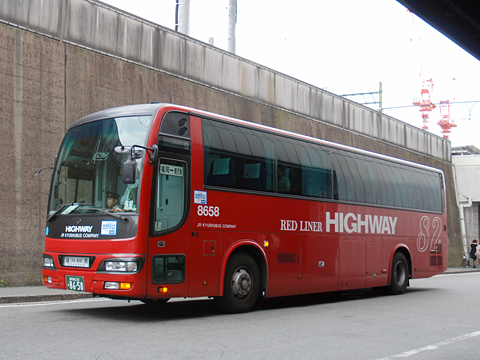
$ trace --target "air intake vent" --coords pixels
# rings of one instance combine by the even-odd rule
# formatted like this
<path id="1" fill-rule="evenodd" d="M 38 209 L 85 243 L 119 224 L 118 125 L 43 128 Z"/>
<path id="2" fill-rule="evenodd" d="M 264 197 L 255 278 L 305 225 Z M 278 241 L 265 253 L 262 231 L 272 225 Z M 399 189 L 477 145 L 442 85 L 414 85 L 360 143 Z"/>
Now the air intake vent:
<path id="1" fill-rule="evenodd" d="M 295 263 L 296 254 L 294 253 L 278 253 L 277 256 L 277 262 L 280 263 Z"/>
<path id="2" fill-rule="evenodd" d="M 441 266 L 443 265 L 442 256 L 440 255 L 433 255 L 431 256 L 430 257 L 430 266 Z"/>
<path id="3" fill-rule="evenodd" d="M 186 113 L 176 112 L 168 112 L 164 117 L 162 121 L 160 129 L 160 133 L 183 137 L 186 138 L 190 138 L 190 129 L 189 131 L 190 126 L 189 117 Z"/>

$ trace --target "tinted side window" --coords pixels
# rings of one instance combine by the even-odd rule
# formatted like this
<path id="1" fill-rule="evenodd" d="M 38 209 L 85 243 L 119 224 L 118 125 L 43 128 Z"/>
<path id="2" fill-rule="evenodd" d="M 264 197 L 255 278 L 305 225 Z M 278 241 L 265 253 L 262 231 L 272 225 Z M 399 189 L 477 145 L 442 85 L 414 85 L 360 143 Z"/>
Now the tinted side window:
<path id="1" fill-rule="evenodd" d="M 274 159 L 274 141 L 262 132 L 211 120 L 202 119 L 204 150 L 204 182 L 208 185 L 263 191 L 273 191 L 275 184 Z"/>
<path id="2" fill-rule="evenodd" d="M 391 170 L 396 181 L 395 184 L 395 206 L 409 208 L 411 207 L 411 191 L 410 168 L 397 164 L 390 166 Z"/>
<path id="3" fill-rule="evenodd" d="M 375 167 L 375 183 L 377 200 L 376 203 L 380 205 L 385 205 L 410 208 L 412 199 L 411 186 L 412 181 L 411 179 L 410 168 L 399 164 L 396 164 L 381 160 L 377 160 Z"/>
<path id="4" fill-rule="evenodd" d="M 312 196 L 331 199 L 332 197 L 332 185 L 331 187 L 332 178 L 330 154 L 330 150 L 319 146 L 307 144 L 311 146 L 305 146 L 302 156 L 303 183 L 304 189 L 304 195 Z"/>
<path id="5" fill-rule="evenodd" d="M 332 178 L 329 149 L 316 145 L 285 138 L 277 138 L 278 171 L 288 178 L 290 186 L 290 192 L 294 194 L 332 199 Z M 279 184 L 278 192 L 284 192 L 282 188 Z"/>
<path id="6" fill-rule="evenodd" d="M 368 157 L 343 151 L 332 151 L 332 159 L 334 171 L 335 191 L 335 198 L 339 200 L 351 201 L 365 203 L 373 203 L 375 198 L 374 189 L 374 173 L 373 160 Z"/>
<path id="7" fill-rule="evenodd" d="M 413 207 L 421 210 L 440 211 L 442 210 L 442 197 L 441 178 L 438 174 L 420 170 L 412 170 L 411 173 L 412 178 L 413 202 Z"/>
<path id="8" fill-rule="evenodd" d="M 302 170 L 300 156 L 301 145 L 297 142 L 289 139 L 277 138 L 276 147 L 278 163 L 277 172 L 277 192 L 301 195 L 302 193 Z"/>
<path id="9" fill-rule="evenodd" d="M 376 200 L 376 204 L 381 205 L 395 206 L 396 186 L 396 178 L 391 166 L 388 166 L 385 161 L 377 160 L 375 166 L 375 178 Z"/>
<path id="10" fill-rule="evenodd" d="M 436 173 L 427 174 L 427 180 L 430 191 L 432 195 L 432 200 L 431 202 L 432 206 L 430 210 L 439 211 L 443 211 L 444 206 L 443 189 L 443 175 Z"/>

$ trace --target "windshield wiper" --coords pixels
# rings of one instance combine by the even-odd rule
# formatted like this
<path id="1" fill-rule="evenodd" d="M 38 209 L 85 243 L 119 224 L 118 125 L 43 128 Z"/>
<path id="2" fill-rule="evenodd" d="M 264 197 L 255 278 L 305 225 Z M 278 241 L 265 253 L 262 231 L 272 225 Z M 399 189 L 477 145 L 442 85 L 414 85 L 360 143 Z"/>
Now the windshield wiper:
<path id="1" fill-rule="evenodd" d="M 107 214 L 111 216 L 119 219 L 123 221 L 128 222 L 128 218 L 122 215 L 108 211 L 103 209 L 97 208 L 82 208 L 82 210 L 91 211 L 98 211 Z"/>
<path id="2" fill-rule="evenodd" d="M 77 209 L 80 205 L 93 205 L 93 203 L 89 204 L 91 203 L 85 204 L 83 200 L 82 202 L 78 203 L 74 203 L 64 204 L 59 207 L 54 213 L 47 217 L 47 222 L 53 222 L 53 221 L 56 217 L 58 215 L 61 213 L 62 215 L 66 215 Z"/>

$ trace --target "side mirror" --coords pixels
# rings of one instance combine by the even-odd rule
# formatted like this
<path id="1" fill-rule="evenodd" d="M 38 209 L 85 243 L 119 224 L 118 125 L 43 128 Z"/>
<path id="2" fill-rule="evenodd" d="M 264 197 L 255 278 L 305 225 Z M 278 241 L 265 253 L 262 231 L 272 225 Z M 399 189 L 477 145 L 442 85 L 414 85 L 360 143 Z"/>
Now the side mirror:
<path id="1" fill-rule="evenodd" d="M 136 158 L 138 159 L 142 157 L 143 153 L 144 152 L 140 151 L 134 149 L 137 148 L 145 149 L 147 152 L 148 157 L 150 161 L 150 164 L 154 164 L 156 162 L 158 155 L 158 146 L 154 144 L 151 148 L 142 146 L 140 145 L 132 145 L 131 147 L 127 147 L 122 145 L 120 146 L 116 146 L 114 149 L 115 152 L 121 154 L 126 154 L 130 153 L 130 157 L 132 158 Z"/>
<path id="2" fill-rule="evenodd" d="M 135 159 L 141 159 L 144 150 L 134 150 L 137 148 L 146 149 L 148 157 L 150 161 L 150 164 L 154 164 L 156 162 L 158 155 L 158 149 L 157 145 L 154 145 L 150 148 L 138 145 L 132 145 L 129 150 L 126 146 L 120 145 L 115 147 L 115 152 L 122 154 L 130 153 L 130 155 L 126 161 L 124 162 L 122 176 L 123 183 L 128 184 L 134 184 L 136 180 L 137 163 L 136 163 Z"/>
<path id="3" fill-rule="evenodd" d="M 122 179 L 124 184 L 134 184 L 136 180 L 137 163 L 136 162 L 133 158 L 130 157 L 124 162 L 123 166 Z"/>
<path id="4" fill-rule="evenodd" d="M 155 145 L 152 145 L 151 149 L 148 149 L 152 152 L 151 156 L 147 151 L 148 157 L 149 155 L 150 164 L 154 164 L 158 159 L 158 150 L 159 152 L 158 146 L 154 144 Z"/>

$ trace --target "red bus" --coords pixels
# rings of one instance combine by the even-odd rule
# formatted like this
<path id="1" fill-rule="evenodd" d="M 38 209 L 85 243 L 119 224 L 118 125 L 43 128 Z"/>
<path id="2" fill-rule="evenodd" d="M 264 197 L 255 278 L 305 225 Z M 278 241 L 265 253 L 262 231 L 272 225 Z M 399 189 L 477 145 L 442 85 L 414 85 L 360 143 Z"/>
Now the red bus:
<path id="1" fill-rule="evenodd" d="M 162 303 L 173 297 L 214 297 L 227 312 L 248 312 L 260 297 L 274 297 L 367 288 L 398 294 L 405 293 L 410 279 L 427 277 L 444 272 L 447 266 L 447 229 L 444 174 L 440 170 L 362 150 L 198 110 L 170 104 L 145 104 L 120 107 L 94 113 L 78 120 L 68 129 L 56 158 L 50 194 L 43 259 L 43 282 L 46 287 L 88 292 L 104 297 Z"/>

